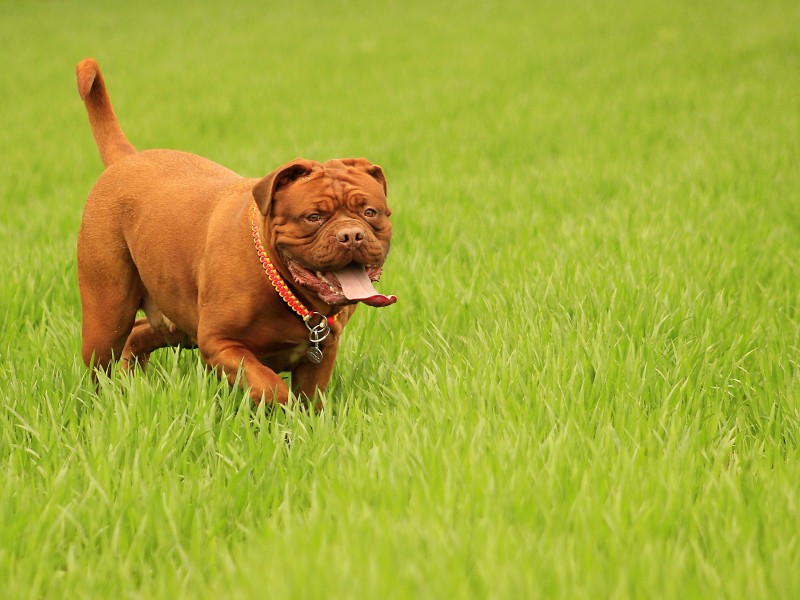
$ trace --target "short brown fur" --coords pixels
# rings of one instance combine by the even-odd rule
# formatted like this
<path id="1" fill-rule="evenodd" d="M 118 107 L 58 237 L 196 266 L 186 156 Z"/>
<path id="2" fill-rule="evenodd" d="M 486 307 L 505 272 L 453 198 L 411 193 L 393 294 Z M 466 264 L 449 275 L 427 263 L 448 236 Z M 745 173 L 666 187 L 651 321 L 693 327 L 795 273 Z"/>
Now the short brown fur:
<path id="1" fill-rule="evenodd" d="M 172 150 L 135 151 L 118 123 L 97 63 L 89 58 L 77 65 L 78 90 L 85 104 L 105 169 L 87 198 L 78 239 L 78 275 L 82 306 L 82 357 L 87 366 L 107 370 L 113 361 L 122 358 L 124 368 L 145 364 L 152 350 L 170 345 L 198 346 L 208 366 L 233 382 L 240 367 L 253 400 L 287 403 L 290 391 L 278 372 L 291 371 L 293 393 L 310 398 L 327 388 L 342 331 L 356 305 L 329 306 L 310 290 L 296 284 L 281 258 L 289 256 L 312 269 L 340 268 L 354 260 L 383 265 L 391 238 L 384 171 L 364 159 L 331 160 L 324 163 L 302 159 L 291 161 L 262 178 L 245 178 L 203 157 Z M 255 250 L 250 221 L 253 206 L 257 206 L 257 221 L 262 243 L 284 280 L 307 307 L 324 315 L 340 314 L 329 337 L 321 344 L 325 359 L 317 366 L 306 359 L 309 335 L 304 323 L 280 298 L 265 275 Z M 332 207 L 323 227 L 310 233 L 302 211 L 321 205 Z M 357 248 L 337 242 L 337 230 L 356 228 L 366 236 Z M 381 218 L 369 224 L 353 209 L 358 201 L 376 207 Z M 144 310 L 146 318 L 136 320 L 138 310 Z"/>

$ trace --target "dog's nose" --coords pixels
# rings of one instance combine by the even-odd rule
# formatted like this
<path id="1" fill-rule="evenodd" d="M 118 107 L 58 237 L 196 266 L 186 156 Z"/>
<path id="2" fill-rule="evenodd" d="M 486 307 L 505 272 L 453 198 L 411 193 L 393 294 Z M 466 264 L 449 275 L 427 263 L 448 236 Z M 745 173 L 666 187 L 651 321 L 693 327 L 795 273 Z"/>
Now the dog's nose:
<path id="1" fill-rule="evenodd" d="M 364 230 L 357 226 L 349 226 L 341 228 L 336 234 L 337 240 L 344 245 L 353 248 L 359 246 L 365 237 Z"/>

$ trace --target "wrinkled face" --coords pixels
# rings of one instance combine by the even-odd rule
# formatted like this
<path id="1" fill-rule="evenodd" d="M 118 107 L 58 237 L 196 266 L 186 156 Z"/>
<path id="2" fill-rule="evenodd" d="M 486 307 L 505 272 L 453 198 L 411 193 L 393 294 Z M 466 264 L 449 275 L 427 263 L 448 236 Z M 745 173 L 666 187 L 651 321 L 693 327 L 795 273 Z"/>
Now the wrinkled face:
<path id="1" fill-rule="evenodd" d="M 383 296 L 374 289 L 372 282 L 378 282 L 389 249 L 392 232 L 385 192 L 385 182 L 381 169 L 361 159 L 330 160 L 322 165 L 316 162 L 310 172 L 300 171 L 297 177 L 293 175 L 274 192 L 269 215 L 272 245 L 296 282 L 314 293 L 328 305 L 341 305 L 361 301 L 374 306 L 382 306 L 394 302 L 394 297 Z"/>

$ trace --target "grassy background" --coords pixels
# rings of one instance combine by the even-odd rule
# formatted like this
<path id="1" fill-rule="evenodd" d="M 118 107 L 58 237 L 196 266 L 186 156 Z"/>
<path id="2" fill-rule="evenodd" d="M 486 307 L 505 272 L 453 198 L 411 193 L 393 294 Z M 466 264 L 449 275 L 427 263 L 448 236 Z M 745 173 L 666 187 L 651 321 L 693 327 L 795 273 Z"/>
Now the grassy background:
<path id="1" fill-rule="evenodd" d="M 800 8 L 795 2 L 465 2 L 187 3 L 2 2 L 0 94 L 0 590 L 5 598 L 76 597 L 341 597 L 788 598 L 800 595 L 800 102 Z M 295 157 L 367 156 L 387 169 L 396 240 L 380 289 L 399 295 L 398 305 L 381 311 L 362 309 L 348 331 L 324 414 L 252 412 L 244 395 L 206 374 L 197 354 L 161 351 L 146 376 L 93 388 L 79 359 L 80 320 L 74 247 L 83 202 L 101 167 L 74 83 L 74 64 L 87 55 L 99 59 L 123 126 L 137 148 L 170 147 L 196 152 L 252 177 Z"/>

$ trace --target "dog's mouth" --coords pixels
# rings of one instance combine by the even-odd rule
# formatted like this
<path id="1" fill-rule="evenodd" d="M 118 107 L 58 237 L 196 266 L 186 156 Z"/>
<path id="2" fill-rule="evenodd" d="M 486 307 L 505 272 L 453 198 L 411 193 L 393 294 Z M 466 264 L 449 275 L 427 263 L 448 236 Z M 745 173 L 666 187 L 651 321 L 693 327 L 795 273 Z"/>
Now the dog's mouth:
<path id="1" fill-rule="evenodd" d="M 359 302 L 375 307 L 382 307 L 394 304 L 397 300 L 396 296 L 380 294 L 374 287 L 373 282 L 379 282 L 383 267 L 378 266 L 364 265 L 353 262 L 338 270 L 324 272 L 311 270 L 293 259 L 285 256 L 285 263 L 296 283 L 310 289 L 325 303 L 331 305 L 341 305 Z"/>

